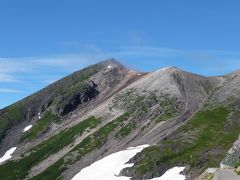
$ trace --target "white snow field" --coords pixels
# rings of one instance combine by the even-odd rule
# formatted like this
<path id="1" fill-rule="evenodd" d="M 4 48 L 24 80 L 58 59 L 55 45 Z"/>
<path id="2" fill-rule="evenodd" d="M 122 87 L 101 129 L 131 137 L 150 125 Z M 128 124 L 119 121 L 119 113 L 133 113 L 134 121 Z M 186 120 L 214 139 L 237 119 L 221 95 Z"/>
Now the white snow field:
<path id="1" fill-rule="evenodd" d="M 5 152 L 5 153 L 0 159 L 0 163 L 1 163 L 11 158 L 12 156 L 12 155 L 17 148 L 18 147 L 14 147 L 12 148 Z"/>
<path id="2" fill-rule="evenodd" d="M 130 180 L 130 177 L 119 176 L 120 171 L 125 168 L 133 166 L 135 164 L 126 164 L 127 162 L 139 152 L 140 152 L 145 148 L 149 146 L 150 145 L 141 145 L 143 146 L 132 147 L 125 150 L 114 153 L 100 160 L 95 162 L 89 166 L 83 169 L 76 175 L 71 179 L 74 180 Z"/>
<path id="3" fill-rule="evenodd" d="M 120 171 L 125 168 L 127 167 L 131 167 L 135 164 L 126 164 L 130 159 L 140 152 L 145 148 L 149 146 L 150 145 L 141 145 L 143 146 L 131 147 L 125 150 L 114 153 L 100 160 L 95 162 L 89 166 L 83 169 L 71 179 L 74 180 L 130 180 L 131 178 L 132 177 L 119 176 Z M 181 174 L 180 173 L 186 168 L 182 167 L 175 167 L 171 169 L 170 169 L 163 174 L 162 176 L 158 178 L 150 179 L 148 180 L 185 180 L 185 176 Z"/>
<path id="4" fill-rule="evenodd" d="M 108 68 L 109 69 L 113 67 L 109 65 Z"/>
<path id="5" fill-rule="evenodd" d="M 25 132 L 31 129 L 32 127 L 32 125 L 30 125 L 26 126 L 23 130 L 23 132 Z"/>
<path id="6" fill-rule="evenodd" d="M 166 171 L 161 177 L 150 179 L 148 180 L 185 180 L 185 176 L 183 174 L 179 174 L 186 168 L 184 167 L 176 167 L 172 168 Z"/>

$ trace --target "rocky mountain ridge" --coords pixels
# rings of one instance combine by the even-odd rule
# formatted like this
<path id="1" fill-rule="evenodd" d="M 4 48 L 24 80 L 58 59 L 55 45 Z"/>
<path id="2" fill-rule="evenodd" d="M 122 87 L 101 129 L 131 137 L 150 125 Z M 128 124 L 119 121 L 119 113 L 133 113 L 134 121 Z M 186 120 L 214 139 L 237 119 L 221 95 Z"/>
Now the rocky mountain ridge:
<path id="1" fill-rule="evenodd" d="M 83 168 L 100 159 L 112 153 L 134 146 L 145 144 L 152 145 L 145 149 L 130 160 L 135 166 L 123 170 L 121 174 L 129 176 L 135 179 L 146 179 L 160 176 L 169 168 L 179 165 L 187 167 L 184 173 L 188 179 L 193 179 L 199 176 L 208 167 L 217 166 L 226 159 L 231 159 L 231 167 L 240 162 L 239 157 L 229 158 L 228 151 L 232 146 L 234 141 L 238 139 L 240 123 L 239 94 L 240 76 L 238 72 L 234 72 L 228 75 L 213 77 L 206 77 L 190 73 L 174 67 L 163 68 L 154 72 L 145 73 L 129 70 L 114 59 L 110 59 L 76 72 L 69 76 L 10 106 L 0 110 L 0 155 L 12 147 L 17 147 L 11 159 L 0 165 L 0 176 L 6 179 L 55 179 L 59 178 L 70 179 Z M 28 131 L 23 133 L 22 129 L 30 124 L 34 126 Z"/>

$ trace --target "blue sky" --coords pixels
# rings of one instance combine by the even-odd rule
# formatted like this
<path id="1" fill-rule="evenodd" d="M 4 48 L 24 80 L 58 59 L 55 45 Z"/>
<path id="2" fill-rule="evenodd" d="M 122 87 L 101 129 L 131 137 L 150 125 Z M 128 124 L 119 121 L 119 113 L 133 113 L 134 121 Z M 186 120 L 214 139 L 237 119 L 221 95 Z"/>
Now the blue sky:
<path id="1" fill-rule="evenodd" d="M 40 89 L 62 77 L 91 64 L 95 63 L 101 60 L 113 57 L 131 68 L 143 71 L 150 71 L 167 66 L 176 66 L 186 70 L 205 75 L 218 75 L 225 74 L 240 68 L 240 35 L 240 1 L 236 0 L 227 1 L 207 0 L 196 1 L 188 0 L 170 0 L 166 1 L 156 0 L 82 0 L 6 0 L 0 2 L 0 108 L 8 105 Z"/>

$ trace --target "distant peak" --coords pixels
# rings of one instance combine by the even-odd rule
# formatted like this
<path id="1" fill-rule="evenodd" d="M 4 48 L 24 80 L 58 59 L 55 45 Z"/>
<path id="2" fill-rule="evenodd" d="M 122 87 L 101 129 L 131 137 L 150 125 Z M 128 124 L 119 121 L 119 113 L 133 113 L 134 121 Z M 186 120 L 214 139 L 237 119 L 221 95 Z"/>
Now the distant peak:
<path id="1" fill-rule="evenodd" d="M 184 71 L 174 66 L 169 66 L 171 67 L 165 67 L 158 70 L 159 71 Z"/>

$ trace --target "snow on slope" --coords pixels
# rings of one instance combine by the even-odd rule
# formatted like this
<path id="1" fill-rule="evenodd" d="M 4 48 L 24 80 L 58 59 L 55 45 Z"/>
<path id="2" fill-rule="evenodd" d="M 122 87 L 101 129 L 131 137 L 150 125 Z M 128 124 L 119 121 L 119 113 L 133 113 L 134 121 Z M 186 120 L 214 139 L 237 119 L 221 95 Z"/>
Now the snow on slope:
<path id="1" fill-rule="evenodd" d="M 172 168 L 166 171 L 161 177 L 150 179 L 148 180 L 185 180 L 185 176 L 181 174 L 180 173 L 186 168 L 184 167 L 176 167 Z"/>
<path id="2" fill-rule="evenodd" d="M 18 147 L 14 147 L 12 148 L 7 151 L 6 152 L 0 159 L 0 163 L 1 163 L 11 158 L 12 156 L 12 155 L 17 148 Z"/>
<path id="3" fill-rule="evenodd" d="M 23 130 L 23 132 L 25 132 L 31 129 L 32 127 L 32 125 L 30 125 L 26 126 Z"/>
<path id="4" fill-rule="evenodd" d="M 106 180 L 128 180 L 131 178 L 127 177 L 119 176 L 120 171 L 125 168 L 133 166 L 133 164 L 124 164 L 126 163 L 134 156 L 139 152 L 140 152 L 145 148 L 149 146 L 150 145 L 143 145 L 141 146 L 128 148 L 127 150 L 120 151 L 116 153 L 114 153 L 102 159 L 83 169 L 76 175 L 71 179 L 74 180 L 101 180 L 99 179 Z"/>
<path id="5" fill-rule="evenodd" d="M 74 180 L 129 180 L 132 178 L 130 177 L 119 176 L 120 171 L 125 168 L 133 166 L 135 164 L 126 164 L 130 159 L 140 152 L 145 148 L 149 146 L 150 145 L 141 145 L 143 146 L 132 147 L 125 150 L 114 153 L 98 161 L 83 169 L 76 175 L 71 179 Z M 185 180 L 185 176 L 181 174 L 180 173 L 186 168 L 182 167 L 175 167 L 165 172 L 165 174 L 158 178 L 150 179 L 148 180 Z"/>

